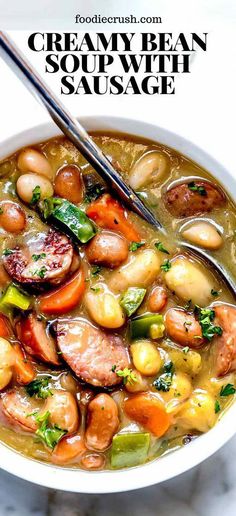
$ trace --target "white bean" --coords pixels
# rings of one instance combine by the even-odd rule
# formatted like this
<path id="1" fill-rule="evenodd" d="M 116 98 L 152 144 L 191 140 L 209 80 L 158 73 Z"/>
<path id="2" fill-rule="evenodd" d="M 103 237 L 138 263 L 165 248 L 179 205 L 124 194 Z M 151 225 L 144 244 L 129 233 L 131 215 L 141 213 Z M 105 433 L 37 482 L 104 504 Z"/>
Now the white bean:
<path id="1" fill-rule="evenodd" d="M 50 164 L 46 157 L 40 152 L 30 148 L 26 148 L 28 149 L 23 149 L 20 153 L 18 157 L 17 166 L 21 172 L 31 172 L 39 174 L 44 176 L 49 179 L 53 179 L 53 172 Z"/>
<path id="2" fill-rule="evenodd" d="M 162 175 L 166 172 L 167 166 L 167 157 L 163 154 L 157 151 L 149 151 L 141 156 L 135 163 L 131 169 L 129 177 L 129 183 L 132 188 L 136 190 L 151 183 L 155 182 L 160 179 Z"/>
<path id="3" fill-rule="evenodd" d="M 92 319 L 98 324 L 103 327 L 112 329 L 121 327 L 125 321 L 125 316 L 119 303 L 118 299 L 112 293 L 104 291 L 99 291 L 97 292 L 89 290 L 85 297 L 85 305 Z M 98 286 L 97 288 L 102 288 Z"/>
<path id="4" fill-rule="evenodd" d="M 171 267 L 165 275 L 165 280 L 168 287 L 172 292 L 173 290 L 179 298 L 185 301 L 191 300 L 193 304 L 196 304 L 202 306 L 206 306 L 212 298 L 211 291 L 214 287 L 213 278 L 210 273 L 201 270 L 199 265 L 191 260 L 184 256 L 180 256 L 171 262 Z"/>
<path id="5" fill-rule="evenodd" d="M 182 232 L 183 237 L 193 243 L 197 245 L 201 246 L 205 248 L 214 250 L 219 248 L 222 246 L 223 240 L 221 236 L 218 232 L 213 224 L 206 222 L 196 222 Z"/>
<path id="6" fill-rule="evenodd" d="M 40 199 L 51 197 L 53 194 L 53 188 L 51 182 L 46 178 L 34 173 L 27 173 L 29 174 L 24 174 L 19 177 L 17 181 L 16 186 L 17 193 L 22 200 L 27 203 L 31 202 L 33 196 L 34 190 L 37 186 L 40 187 Z"/>
<path id="7" fill-rule="evenodd" d="M 160 267 L 162 258 L 154 250 L 149 249 L 143 250 L 130 257 L 129 261 L 126 265 L 122 266 L 111 274 L 109 284 L 110 288 L 116 292 L 124 292 L 127 288 L 132 287 L 139 287 L 144 288 L 148 286 L 155 280 L 157 276 L 160 271 Z"/>

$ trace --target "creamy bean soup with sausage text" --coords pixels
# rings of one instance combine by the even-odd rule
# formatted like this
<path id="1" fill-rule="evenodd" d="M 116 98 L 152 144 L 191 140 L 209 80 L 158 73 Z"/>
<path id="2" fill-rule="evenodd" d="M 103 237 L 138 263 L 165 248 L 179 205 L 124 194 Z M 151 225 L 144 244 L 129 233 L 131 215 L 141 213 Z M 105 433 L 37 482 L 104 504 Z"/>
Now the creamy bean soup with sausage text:
<path id="1" fill-rule="evenodd" d="M 61 137 L 22 149 L 0 163 L 0 440 L 20 453 L 38 460 L 62 466 L 88 470 L 119 469 L 141 465 L 190 442 L 213 427 L 233 401 L 235 389 L 236 351 L 236 310 L 234 297 L 216 273 L 181 247 L 181 240 L 206 250 L 229 269 L 232 275 L 236 275 L 235 223 L 236 209 L 226 192 L 208 172 L 176 151 L 159 144 L 120 134 L 94 134 L 93 138 L 116 168 L 166 228 L 166 237 L 126 208 L 69 141 Z"/>

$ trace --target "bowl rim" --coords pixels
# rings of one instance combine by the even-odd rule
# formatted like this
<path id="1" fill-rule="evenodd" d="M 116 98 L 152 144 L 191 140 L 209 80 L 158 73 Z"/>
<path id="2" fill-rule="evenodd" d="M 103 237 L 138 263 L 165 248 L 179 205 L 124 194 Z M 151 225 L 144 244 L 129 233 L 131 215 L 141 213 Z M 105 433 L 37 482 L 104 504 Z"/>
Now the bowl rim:
<path id="1" fill-rule="evenodd" d="M 64 468 L 40 462 L 22 455 L 5 444 L 0 443 L 0 467 L 9 473 L 26 480 L 42 486 L 65 491 L 90 494 L 102 494 L 128 491 L 150 486 L 172 478 L 187 471 L 209 457 L 228 441 L 235 433 L 234 423 L 236 414 L 236 406 L 234 402 L 213 428 L 189 444 L 158 459 L 137 467 L 114 471 L 109 470 L 105 471 L 90 472 L 71 468 Z M 79 121 L 90 131 L 121 131 L 125 134 L 146 138 L 161 143 L 179 151 L 211 172 L 220 180 L 224 179 L 224 187 L 230 191 L 230 195 L 236 198 L 236 184 L 233 173 L 228 171 L 217 161 L 202 149 L 185 138 L 164 128 L 136 119 L 112 116 L 95 116 L 84 116 Z M 37 125 L 20 133 L 15 134 L 0 143 L 0 160 L 5 158 L 23 146 L 32 145 L 61 134 L 60 130 L 51 121 L 50 123 Z"/>

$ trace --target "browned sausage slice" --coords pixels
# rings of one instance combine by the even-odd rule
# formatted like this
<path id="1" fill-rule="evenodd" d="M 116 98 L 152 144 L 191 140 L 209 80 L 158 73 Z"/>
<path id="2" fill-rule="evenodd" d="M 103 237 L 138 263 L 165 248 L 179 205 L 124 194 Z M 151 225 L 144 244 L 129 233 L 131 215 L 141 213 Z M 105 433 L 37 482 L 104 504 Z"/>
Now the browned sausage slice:
<path id="1" fill-rule="evenodd" d="M 188 217 L 202 213 L 209 212 L 215 208 L 223 206 L 226 200 L 225 195 L 220 188 L 209 182 L 197 180 L 190 182 L 184 183 L 174 186 L 168 190 L 165 195 L 165 203 L 168 210 L 171 214 L 178 218 L 184 217 Z"/>
<path id="2" fill-rule="evenodd" d="M 213 352 L 216 353 L 216 360 L 217 376 L 223 376 L 228 373 L 236 370 L 236 307 L 231 306 L 222 304 L 223 305 L 216 305 L 214 308 L 215 314 L 215 318 L 214 323 L 222 328 L 223 332 L 221 336 L 215 337 L 214 341 L 214 345 Z"/>
<path id="3" fill-rule="evenodd" d="M 35 285 L 47 282 L 55 284 L 61 283 L 64 279 L 71 266 L 73 255 L 73 247 L 67 237 L 53 230 L 49 230 L 48 233 L 40 233 L 28 240 L 27 245 L 13 249 L 11 253 L 3 257 L 3 263 L 8 273 L 12 278 L 25 285 Z"/>
<path id="4" fill-rule="evenodd" d="M 16 328 L 17 335 L 19 339 L 23 345 L 27 353 L 35 357 L 44 362 L 53 364 L 54 365 L 59 365 L 59 360 L 58 355 L 56 349 L 55 343 L 51 335 L 47 332 L 46 327 L 43 321 L 38 320 L 36 314 L 31 313 L 28 317 L 22 319 L 17 323 Z"/>
<path id="5" fill-rule="evenodd" d="M 37 430 L 37 426 L 34 415 L 28 415 L 37 410 L 35 405 L 33 401 L 26 396 L 15 390 L 2 394 L 2 408 L 4 413 L 12 424 L 16 424 L 28 432 L 34 432 Z"/>
<path id="6" fill-rule="evenodd" d="M 57 338 L 57 342 L 64 359 L 79 378 L 86 382 L 96 386 L 106 387 L 115 385 L 120 383 L 121 379 L 112 369 L 115 364 L 117 370 L 127 367 L 129 364 L 127 351 L 123 344 L 121 337 L 113 334 L 109 334 L 95 327 L 85 320 L 81 319 L 75 320 L 59 320 L 56 326 Z"/>

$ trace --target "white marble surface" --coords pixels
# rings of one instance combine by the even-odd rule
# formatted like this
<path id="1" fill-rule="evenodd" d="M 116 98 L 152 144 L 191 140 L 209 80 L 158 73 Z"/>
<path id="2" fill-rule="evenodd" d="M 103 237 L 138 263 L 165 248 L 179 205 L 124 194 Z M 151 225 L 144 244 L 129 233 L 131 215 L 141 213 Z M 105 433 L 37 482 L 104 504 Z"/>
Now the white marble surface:
<path id="1" fill-rule="evenodd" d="M 23 481 L 0 470 L 0 516 L 121 516 L 170 516 L 215 516 L 236 516 L 236 436 L 211 458 L 192 470 L 174 479 L 156 486 L 126 493 L 103 495 L 90 495 L 66 493 L 61 491 L 48 490 Z"/>

